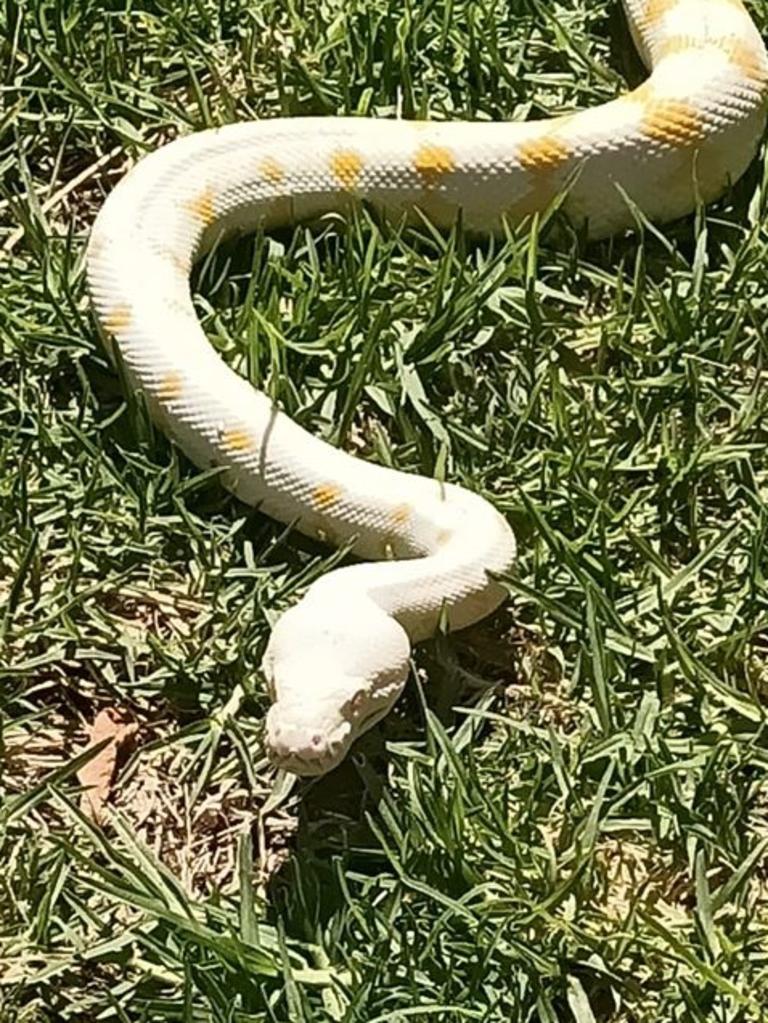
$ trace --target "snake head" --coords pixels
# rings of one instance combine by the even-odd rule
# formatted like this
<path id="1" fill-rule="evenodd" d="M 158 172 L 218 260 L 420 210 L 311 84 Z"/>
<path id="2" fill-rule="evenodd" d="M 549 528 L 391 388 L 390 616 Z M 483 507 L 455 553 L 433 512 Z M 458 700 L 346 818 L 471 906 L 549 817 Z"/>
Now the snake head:
<path id="1" fill-rule="evenodd" d="M 273 631 L 262 666 L 273 703 L 267 715 L 265 743 L 269 757 L 275 765 L 296 774 L 305 776 L 322 775 L 342 762 L 353 742 L 389 710 L 404 687 L 409 668 L 410 642 L 406 633 L 394 619 L 365 599 L 350 604 L 314 599 L 309 595 L 280 618 Z"/>

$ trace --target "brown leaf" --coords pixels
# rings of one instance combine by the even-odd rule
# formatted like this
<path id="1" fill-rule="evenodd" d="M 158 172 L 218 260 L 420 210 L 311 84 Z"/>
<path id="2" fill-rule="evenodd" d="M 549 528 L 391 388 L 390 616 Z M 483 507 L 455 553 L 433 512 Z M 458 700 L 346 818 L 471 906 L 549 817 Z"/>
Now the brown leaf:
<path id="1" fill-rule="evenodd" d="M 103 809 L 109 797 L 114 779 L 118 756 L 122 748 L 126 746 L 135 735 L 139 728 L 126 712 L 117 708 L 106 708 L 98 713 L 93 723 L 90 727 L 88 748 L 92 748 L 107 739 L 111 740 L 90 760 L 79 770 L 77 776 L 79 781 L 85 790 L 81 797 L 81 809 L 95 824 L 101 824 L 103 817 Z"/>

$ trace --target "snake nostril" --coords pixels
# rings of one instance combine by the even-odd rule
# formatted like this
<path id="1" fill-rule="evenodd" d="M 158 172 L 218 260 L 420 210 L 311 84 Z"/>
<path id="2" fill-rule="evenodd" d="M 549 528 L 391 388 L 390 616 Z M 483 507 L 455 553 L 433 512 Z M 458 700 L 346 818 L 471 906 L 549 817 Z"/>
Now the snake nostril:
<path id="1" fill-rule="evenodd" d="M 319 734 L 314 734 L 311 739 L 311 744 L 315 749 L 319 748 L 322 744 L 322 736 Z"/>

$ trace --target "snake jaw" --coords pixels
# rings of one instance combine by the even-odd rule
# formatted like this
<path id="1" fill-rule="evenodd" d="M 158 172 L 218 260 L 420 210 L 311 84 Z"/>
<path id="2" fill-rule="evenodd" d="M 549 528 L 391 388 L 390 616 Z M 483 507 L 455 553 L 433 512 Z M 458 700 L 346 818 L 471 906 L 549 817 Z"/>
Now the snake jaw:
<path id="1" fill-rule="evenodd" d="M 267 714 L 265 744 L 271 762 L 277 767 L 301 776 L 318 776 L 333 770 L 346 755 L 349 747 L 356 737 L 350 722 L 341 720 L 330 730 L 323 730 L 323 723 L 316 720 L 308 722 L 305 715 L 291 715 L 291 708 L 275 703 Z"/>
<path id="2" fill-rule="evenodd" d="M 366 688 L 358 688 L 352 697 L 343 703 L 339 700 L 327 703 L 321 712 L 315 707 L 309 720 L 307 714 L 308 708 L 306 702 L 299 707 L 277 701 L 272 705 L 267 715 L 265 744 L 270 761 L 276 766 L 301 776 L 318 776 L 333 770 L 346 756 L 353 743 L 364 733 L 375 725 L 390 709 L 402 691 L 405 681 L 404 677 L 395 680 L 373 692 Z"/>
<path id="3" fill-rule="evenodd" d="M 276 766 L 301 776 L 317 776 L 331 771 L 345 758 L 354 742 L 386 714 L 399 696 L 406 680 L 403 676 L 373 689 L 361 679 L 348 679 L 338 684 L 330 691 L 332 695 L 314 703 L 305 695 L 305 700 L 278 699 L 269 709 L 266 721 L 265 745 L 270 761 Z"/>

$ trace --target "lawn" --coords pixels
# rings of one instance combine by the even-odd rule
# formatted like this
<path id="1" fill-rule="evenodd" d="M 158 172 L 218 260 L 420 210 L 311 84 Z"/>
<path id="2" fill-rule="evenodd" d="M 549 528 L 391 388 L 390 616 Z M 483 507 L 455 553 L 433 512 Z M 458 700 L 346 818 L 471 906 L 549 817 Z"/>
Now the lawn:
<path id="1" fill-rule="evenodd" d="M 369 459 L 459 482 L 488 496 L 516 528 L 521 550 L 505 608 L 484 624 L 419 647 L 405 698 L 335 774 L 307 783 L 276 775 L 264 757 L 260 732 L 268 703 L 258 665 L 273 621 L 338 557 L 230 498 L 213 472 L 199 474 L 150 424 L 101 349 L 85 295 L 83 256 L 88 227 L 105 195 L 139 155 L 182 133 L 243 119 L 303 114 L 502 119 L 540 116 L 603 102 L 643 77 L 615 0 L 5 0 L 0 11 L 0 266 L 0 1019 L 5 1023 L 76 1021 L 234 1023 L 457 1021 L 556 1023 L 745 1023 L 768 1018 L 768 613 L 766 410 L 768 195 L 763 157 L 722 202 L 664 230 L 640 223 L 628 236 L 589 246 L 553 214 L 495 241 L 377 222 L 368 212 L 220 247 L 193 275 L 197 308 L 212 343 L 308 429 Z M 114 783 L 103 828 L 82 812 L 78 778 L 89 725 L 104 708 L 120 708 L 139 729 Z M 768 31 L 768 5 L 752 0 L 754 17 Z"/>

